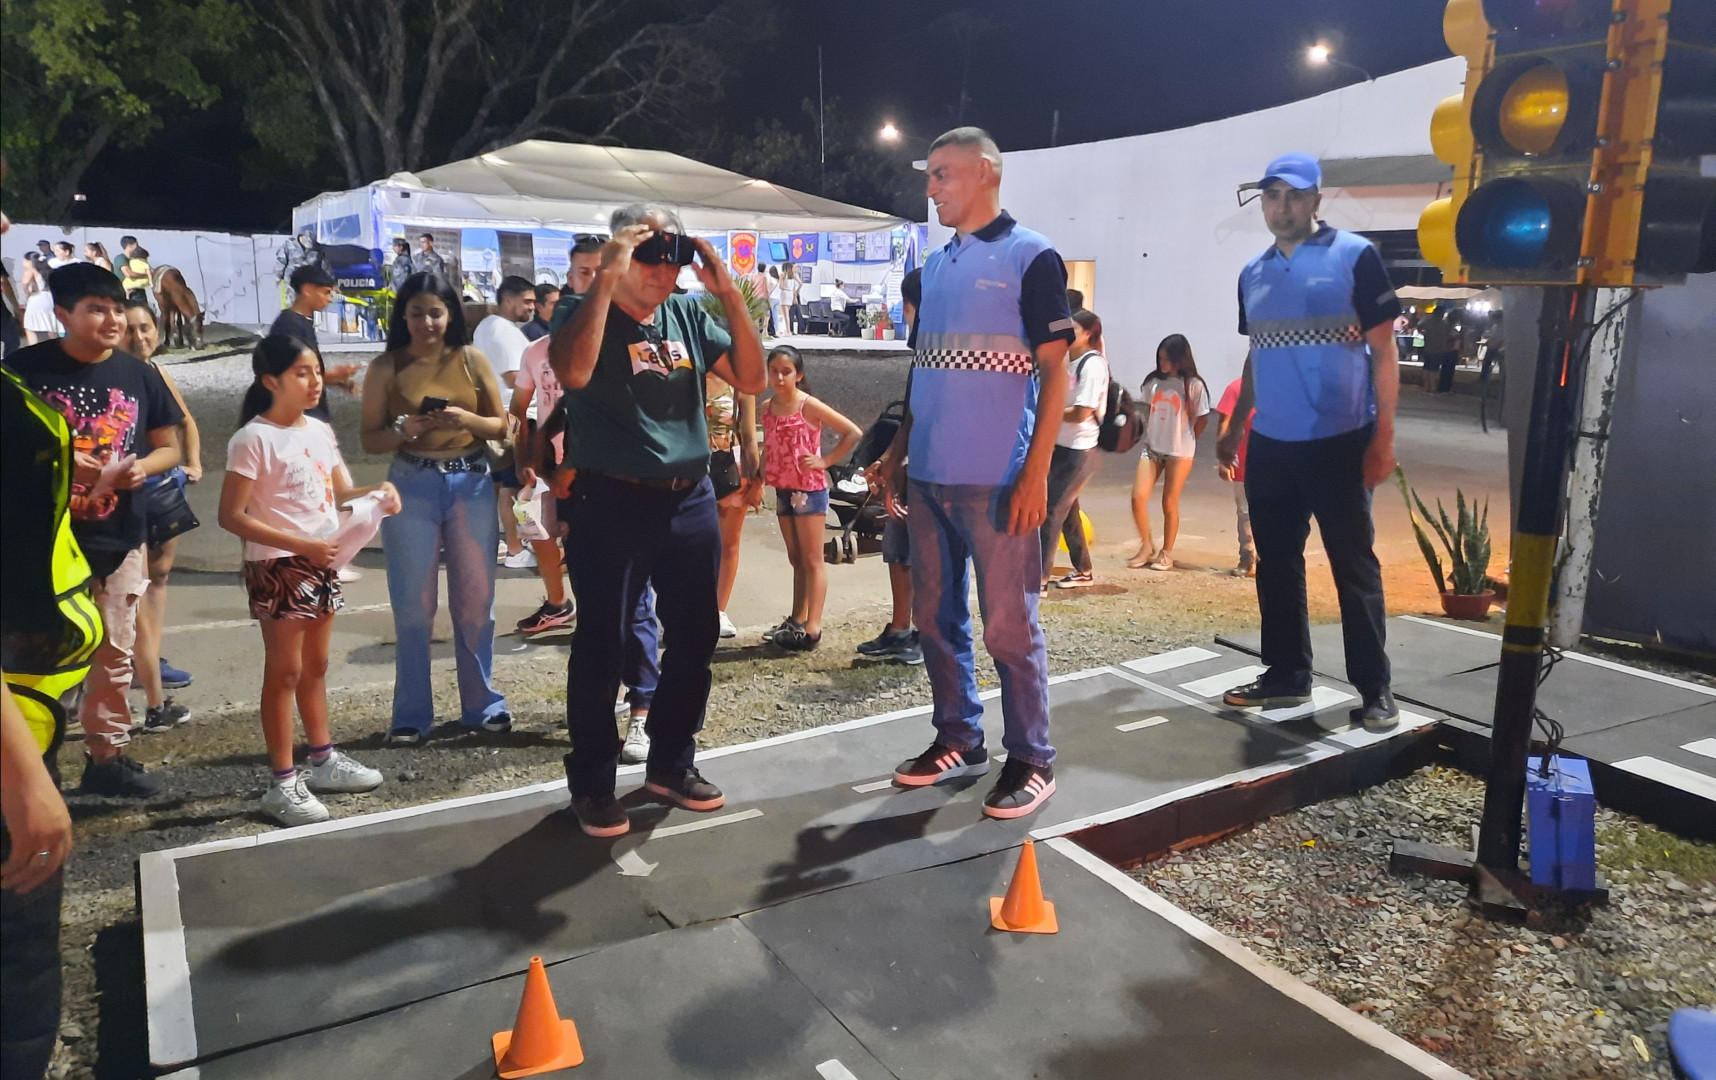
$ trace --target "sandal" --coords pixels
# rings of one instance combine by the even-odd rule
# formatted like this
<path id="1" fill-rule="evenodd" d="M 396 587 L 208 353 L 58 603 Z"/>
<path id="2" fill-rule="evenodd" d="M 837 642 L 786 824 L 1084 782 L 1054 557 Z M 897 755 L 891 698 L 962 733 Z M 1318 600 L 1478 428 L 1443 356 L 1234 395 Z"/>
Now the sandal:
<path id="1" fill-rule="evenodd" d="M 1168 571 L 1174 569 L 1174 562 L 1172 556 L 1165 553 L 1160 553 L 1144 568 L 1154 571 Z"/>
<path id="2" fill-rule="evenodd" d="M 1127 567 L 1133 569 L 1143 569 L 1148 567 L 1150 563 L 1156 560 L 1157 554 L 1153 549 L 1149 554 L 1145 554 L 1141 551 L 1126 563 Z"/>

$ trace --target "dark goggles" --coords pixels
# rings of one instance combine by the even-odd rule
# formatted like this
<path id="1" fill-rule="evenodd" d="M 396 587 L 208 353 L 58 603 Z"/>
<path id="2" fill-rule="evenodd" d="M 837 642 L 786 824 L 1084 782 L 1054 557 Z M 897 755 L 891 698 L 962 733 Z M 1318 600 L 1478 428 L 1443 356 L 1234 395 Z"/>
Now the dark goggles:
<path id="1" fill-rule="evenodd" d="M 695 247 L 691 238 L 676 233 L 656 232 L 638 245 L 633 252 L 633 260 L 646 264 L 670 264 L 682 267 L 692 264 L 695 254 Z"/>

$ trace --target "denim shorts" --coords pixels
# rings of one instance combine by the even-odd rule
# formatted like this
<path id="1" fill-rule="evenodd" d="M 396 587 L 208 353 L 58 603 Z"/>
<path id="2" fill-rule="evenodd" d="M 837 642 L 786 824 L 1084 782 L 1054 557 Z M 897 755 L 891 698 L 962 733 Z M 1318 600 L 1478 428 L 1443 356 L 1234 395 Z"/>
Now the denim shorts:
<path id="1" fill-rule="evenodd" d="M 797 516 L 825 516 L 828 510 L 829 498 L 827 489 L 803 491 L 775 488 L 777 515 L 782 517 Z"/>
<path id="2" fill-rule="evenodd" d="M 884 564 L 908 566 L 911 564 L 908 527 L 905 518 L 889 517 L 885 521 L 881 538 L 881 555 Z"/>

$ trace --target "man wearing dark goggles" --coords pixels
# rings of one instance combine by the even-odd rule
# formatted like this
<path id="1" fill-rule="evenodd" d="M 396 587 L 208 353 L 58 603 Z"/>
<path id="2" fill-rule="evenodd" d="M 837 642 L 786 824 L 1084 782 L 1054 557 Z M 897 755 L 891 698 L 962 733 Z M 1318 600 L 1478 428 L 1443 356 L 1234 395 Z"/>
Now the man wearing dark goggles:
<path id="1" fill-rule="evenodd" d="M 552 334 L 549 362 L 565 393 L 565 464 L 577 471 L 570 499 L 562 503 L 567 563 L 577 596 L 579 619 L 569 654 L 567 720 L 573 748 L 565 761 L 574 812 L 586 834 L 603 837 L 627 833 L 630 824 L 613 791 L 620 744 L 613 713 L 630 620 L 646 583 L 654 587 L 665 646 L 647 728 L 649 745 L 644 784 L 653 794 L 694 812 L 722 807 L 725 797 L 694 766 L 694 736 L 703 723 L 719 626 L 716 593 L 721 547 L 716 502 L 708 475 L 709 447 L 703 400 L 705 374 L 712 371 L 743 394 L 761 393 L 765 383 L 762 345 L 732 275 L 707 241 L 685 236 L 678 218 L 668 208 L 639 204 L 615 212 L 594 280 L 572 314 Z M 692 297 L 674 293 L 679 274 L 688 264 L 726 311 L 741 313 L 724 329 Z"/>

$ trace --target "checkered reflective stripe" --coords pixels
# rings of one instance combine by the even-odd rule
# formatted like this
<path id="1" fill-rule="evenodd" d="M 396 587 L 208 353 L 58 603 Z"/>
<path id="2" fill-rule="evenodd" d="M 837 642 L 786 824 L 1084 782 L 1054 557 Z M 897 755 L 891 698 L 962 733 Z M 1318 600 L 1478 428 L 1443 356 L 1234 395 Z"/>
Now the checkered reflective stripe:
<path id="1" fill-rule="evenodd" d="M 1250 341 L 1253 349 L 1263 349 L 1326 344 L 1356 344 L 1364 341 L 1361 329 L 1356 323 L 1343 326 L 1322 328 L 1297 328 L 1250 334 Z"/>
<path id="2" fill-rule="evenodd" d="M 1036 372 L 1036 362 L 1033 355 L 995 350 L 946 349 L 918 350 L 914 360 L 915 367 L 996 372 L 1029 376 Z"/>

